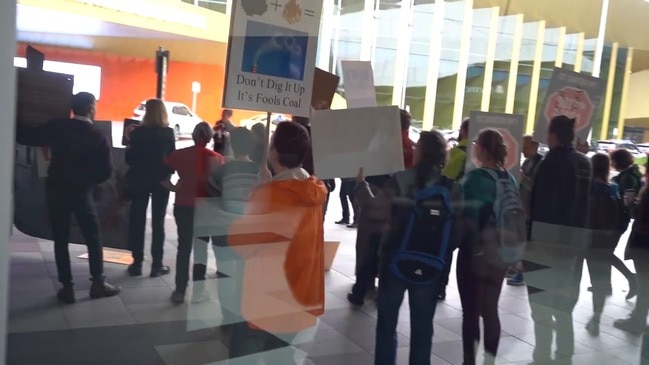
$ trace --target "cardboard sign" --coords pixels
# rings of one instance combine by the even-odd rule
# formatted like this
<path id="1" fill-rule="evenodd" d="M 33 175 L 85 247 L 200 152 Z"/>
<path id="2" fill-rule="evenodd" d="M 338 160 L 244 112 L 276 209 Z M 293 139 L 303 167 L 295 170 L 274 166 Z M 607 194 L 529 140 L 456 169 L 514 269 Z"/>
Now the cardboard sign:
<path id="1" fill-rule="evenodd" d="M 340 77 L 320 69 L 316 67 L 314 75 L 312 100 L 311 104 L 314 110 L 323 110 L 330 109 L 340 81 Z"/>
<path id="2" fill-rule="evenodd" d="M 328 110 L 315 112 L 311 120 L 311 126 L 315 175 L 322 179 L 356 177 L 359 168 L 363 166 L 366 176 L 390 174 L 404 169 L 403 147 L 401 137 L 399 108 L 395 106 L 387 107 L 363 108 L 340 110 Z"/>
<path id="3" fill-rule="evenodd" d="M 522 142 L 525 124 L 525 117 L 521 115 L 504 114 L 498 113 L 472 112 L 470 118 L 469 131 L 468 135 L 470 141 L 474 141 L 483 130 L 488 129 L 494 129 L 499 131 L 503 136 L 504 142 L 508 151 L 504 167 L 507 170 L 518 179 L 520 174 L 520 161 L 522 150 Z M 474 146 L 471 142 L 468 151 L 468 155 L 466 169 L 467 172 L 481 166 L 477 158 Z"/>
<path id="4" fill-rule="evenodd" d="M 70 113 L 73 93 L 73 76 L 64 74 L 19 68 L 17 68 L 17 112 L 16 114 L 17 122 L 29 126 L 33 126 L 40 125 L 52 119 L 66 119 L 70 117 Z"/>
<path id="5" fill-rule="evenodd" d="M 588 139 L 592 126 L 592 118 L 600 105 L 605 89 L 605 81 L 588 75 L 565 70 L 559 68 L 555 68 L 548 90 L 544 105 L 536 122 L 534 133 L 534 139 L 541 142 L 546 142 L 549 123 L 555 116 L 563 115 L 576 120 L 575 131 L 577 138 L 584 142 Z"/>
<path id="6" fill-rule="evenodd" d="M 231 28 L 229 38 L 224 99 L 223 104 L 226 108 L 267 111 L 309 117 L 311 112 L 311 99 L 322 5 L 321 0 L 303 0 L 299 2 L 295 0 L 269 2 L 253 0 L 234 0 L 232 6 Z"/>
<path id="7" fill-rule="evenodd" d="M 348 108 L 354 108 L 375 107 L 377 104 L 372 66 L 370 61 L 359 61 L 343 60 L 341 63 L 343 74 L 343 80 Z"/>

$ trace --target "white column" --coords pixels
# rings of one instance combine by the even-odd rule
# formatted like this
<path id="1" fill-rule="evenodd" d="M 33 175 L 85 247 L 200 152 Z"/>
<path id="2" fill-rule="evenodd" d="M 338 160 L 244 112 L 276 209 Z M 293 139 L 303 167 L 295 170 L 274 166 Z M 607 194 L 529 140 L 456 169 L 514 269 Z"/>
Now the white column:
<path id="1" fill-rule="evenodd" d="M 440 63 L 445 13 L 445 0 L 435 0 L 434 12 L 431 27 L 431 31 L 428 62 L 426 87 L 424 107 L 424 117 L 422 129 L 429 130 L 433 128 L 438 80 Z"/>
<path id="2" fill-rule="evenodd" d="M 490 107 L 493 77 L 494 65 L 496 53 L 496 49 L 498 38 L 500 7 L 493 7 L 491 14 L 489 34 L 487 48 L 482 95 L 481 104 L 481 111 L 488 112 Z"/>
<path id="3" fill-rule="evenodd" d="M 465 94 L 468 64 L 470 53 L 471 36 L 473 17 L 473 0 L 464 0 L 464 9 L 459 58 L 455 94 L 454 106 L 452 120 L 452 129 L 459 129 L 462 121 L 464 117 L 463 114 Z"/>
<path id="4" fill-rule="evenodd" d="M 320 34 L 318 42 L 318 57 L 316 65 L 319 68 L 326 71 L 330 71 L 330 62 L 332 43 L 334 28 L 334 13 L 335 11 L 334 0 L 323 0 L 322 15 L 321 19 Z"/>
<path id="5" fill-rule="evenodd" d="M 326 69 L 330 72 L 335 74 L 337 73 L 338 51 L 340 38 L 340 34 L 342 6 L 342 0 L 334 0 L 337 2 L 334 6 L 334 27 L 332 47 L 332 60 L 331 67 Z"/>
<path id="6" fill-rule="evenodd" d="M 9 240 L 13 219 L 12 211 L 13 203 L 13 170 L 15 151 L 14 136 L 15 114 L 15 73 L 13 65 L 13 58 L 16 47 L 15 31 L 16 27 L 16 1 L 12 0 L 0 1 L 0 49 L 6 50 L 0 54 L 0 110 L 0 329 L 0 363 L 4 363 L 6 356 L 6 338 L 8 303 L 7 299 L 8 295 L 9 257 Z"/>
<path id="7" fill-rule="evenodd" d="M 607 22 L 610 0 L 602 0 L 602 6 L 601 13 L 598 36 L 596 44 L 596 48 L 594 57 L 594 61 L 592 75 L 599 78 L 601 71 L 601 66 L 603 55 Z"/>
<path id="8" fill-rule="evenodd" d="M 372 51 L 372 47 L 374 40 L 376 37 L 375 15 L 374 14 L 375 4 L 375 0 L 364 0 L 363 19 L 362 29 L 361 44 L 361 49 L 360 60 L 367 61 L 371 61 Z"/>
<path id="9" fill-rule="evenodd" d="M 402 0 L 401 5 L 398 29 L 398 42 L 396 52 L 395 66 L 393 88 L 392 105 L 397 105 L 404 109 L 405 89 L 407 78 L 408 61 L 410 49 L 412 26 L 412 10 L 413 0 Z"/>

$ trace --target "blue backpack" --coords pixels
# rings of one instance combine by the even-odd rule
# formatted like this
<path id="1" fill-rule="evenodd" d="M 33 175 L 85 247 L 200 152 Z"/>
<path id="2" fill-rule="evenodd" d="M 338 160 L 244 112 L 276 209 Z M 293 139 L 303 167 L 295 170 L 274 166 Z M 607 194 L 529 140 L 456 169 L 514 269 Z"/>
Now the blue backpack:
<path id="1" fill-rule="evenodd" d="M 492 220 L 487 234 L 484 231 L 482 236 L 486 246 L 491 243 L 492 247 L 487 247 L 488 250 L 495 248 L 494 252 L 488 252 L 487 255 L 492 256 L 493 260 L 492 264 L 500 266 L 509 266 L 514 264 L 521 260 L 527 239 L 525 220 L 525 213 L 518 188 L 508 172 L 504 171 L 495 171 L 490 169 L 482 168 L 496 183 L 496 194 L 493 205 Z"/>
<path id="2" fill-rule="evenodd" d="M 418 190 L 413 195 L 401 194 L 409 198 L 409 212 L 405 214 L 400 227 L 391 238 L 400 240 L 400 246 L 394 253 L 389 264 L 389 270 L 397 277 L 411 284 L 431 284 L 445 269 L 447 264 L 446 260 L 449 250 L 449 243 L 454 216 L 451 192 L 453 181 L 445 177 L 441 177 L 434 185 Z M 399 183 L 400 189 L 404 189 L 403 185 Z"/>

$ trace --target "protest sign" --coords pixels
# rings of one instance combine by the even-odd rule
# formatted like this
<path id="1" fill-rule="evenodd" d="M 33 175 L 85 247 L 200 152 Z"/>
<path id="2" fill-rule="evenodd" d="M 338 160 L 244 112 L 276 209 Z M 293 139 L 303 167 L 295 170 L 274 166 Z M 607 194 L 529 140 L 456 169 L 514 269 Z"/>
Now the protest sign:
<path id="1" fill-rule="evenodd" d="M 377 104 L 372 66 L 370 61 L 359 61 L 343 60 L 341 63 L 343 75 L 343 81 L 348 108 L 356 108 L 375 107 Z"/>
<path id="2" fill-rule="evenodd" d="M 256 0 L 234 0 L 232 6 L 231 27 L 229 36 L 225 86 L 223 105 L 228 108 L 251 110 L 260 110 L 309 117 L 311 110 L 311 99 L 322 4 L 321 0 L 303 0 L 299 3 L 295 0 L 265 2 Z"/>
<path id="3" fill-rule="evenodd" d="M 315 174 L 322 179 L 356 177 L 359 168 L 363 166 L 366 176 L 390 174 L 404 169 L 403 147 L 401 137 L 399 108 L 395 106 L 363 108 L 340 110 L 327 110 L 315 112 L 311 120 L 311 127 Z"/>

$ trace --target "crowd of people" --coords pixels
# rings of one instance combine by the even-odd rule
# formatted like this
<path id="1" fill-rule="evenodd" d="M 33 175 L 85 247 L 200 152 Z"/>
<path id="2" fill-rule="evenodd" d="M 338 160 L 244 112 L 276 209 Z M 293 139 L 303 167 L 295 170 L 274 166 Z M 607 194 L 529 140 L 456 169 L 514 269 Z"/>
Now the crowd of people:
<path id="1" fill-rule="evenodd" d="M 407 290 L 410 309 L 410 365 L 430 364 L 436 302 L 445 300 L 454 255 L 458 287 L 463 313 L 462 333 L 464 365 L 476 364 L 478 343 L 483 342 L 486 365 L 495 364 L 501 333 L 498 304 L 505 277 L 510 285 L 527 285 L 536 341 L 533 356 L 534 364 L 570 364 L 575 345 L 572 313 L 579 297 L 583 263 L 587 262 L 593 297 L 593 315 L 586 327 L 590 334 L 598 337 L 607 296 L 612 295 L 611 266 L 622 272 L 630 284 L 627 299 L 639 296 L 630 318 L 615 321 L 616 328 L 637 333 L 644 331 L 649 307 L 649 289 L 641 284 L 649 280 L 649 200 L 640 170 L 627 150 L 585 157 L 582 144 L 575 144 L 575 121 L 560 115 L 551 120 L 547 133 L 548 154 L 539 154 L 539 142 L 527 135 L 522 142 L 524 158 L 520 174 L 503 168 L 508 152 L 502 134 L 494 129 L 481 130 L 473 142 L 468 140 L 471 121 L 467 119 L 461 124 L 459 145 L 449 150 L 445 139 L 438 131 L 423 131 L 415 144 L 406 137 L 412 116 L 401 110 L 400 119 L 406 169 L 392 175 L 366 176 L 361 165 L 357 177 L 343 179 L 340 189 L 344 217 L 335 223 L 357 228 L 355 282 L 347 298 L 353 306 L 363 306 L 370 292 L 376 292 L 378 315 L 376 332 L 375 365 L 396 365 L 398 313 Z M 142 124 L 131 133 L 126 153 L 128 198 L 131 202 L 128 242 L 133 258 L 127 274 L 142 276 L 147 206 L 152 203 L 151 278 L 172 273 L 164 264 L 165 214 L 171 191 L 175 193 L 174 213 L 178 234 L 173 303 L 185 302 L 191 275 L 194 302 L 208 300 L 205 284 L 210 241 L 218 264 L 217 284 L 223 324 L 246 323 L 232 328 L 229 345 L 231 358 L 256 352 L 270 364 L 297 363 L 297 350 L 265 355 L 269 333 L 293 345 L 300 343 L 324 312 L 324 218 L 330 193 L 336 188 L 334 180 L 320 181 L 314 174 L 308 117 L 278 124 L 267 147 L 268 133 L 261 124 L 249 129 L 234 126 L 228 109 L 214 127 L 200 122 L 192 134 L 194 146 L 177 150 L 162 101 L 148 100 Z M 49 145 L 53 153 L 46 188 L 61 288 L 57 297 L 64 303 L 75 303 L 68 247 L 71 214 L 77 218 L 88 249 L 92 281 L 91 298 L 116 296 L 120 289 L 107 283 L 103 275 L 101 240 L 91 194 L 93 187 L 108 179 L 113 170 L 107 141 L 93 126 L 96 99 L 89 93 L 79 93 L 73 97 L 73 119 L 53 121 L 38 127 L 18 126 L 18 141 L 30 145 Z M 206 234 L 195 225 L 204 204 L 215 204 L 217 211 Z M 636 275 L 613 252 L 632 221 L 625 259 L 634 260 Z M 479 163 L 476 169 L 465 170 L 470 147 Z M 345 208 L 351 201 L 353 216 Z M 618 172 L 611 180 L 611 167 Z M 552 354 L 553 338 L 557 353 Z"/>

